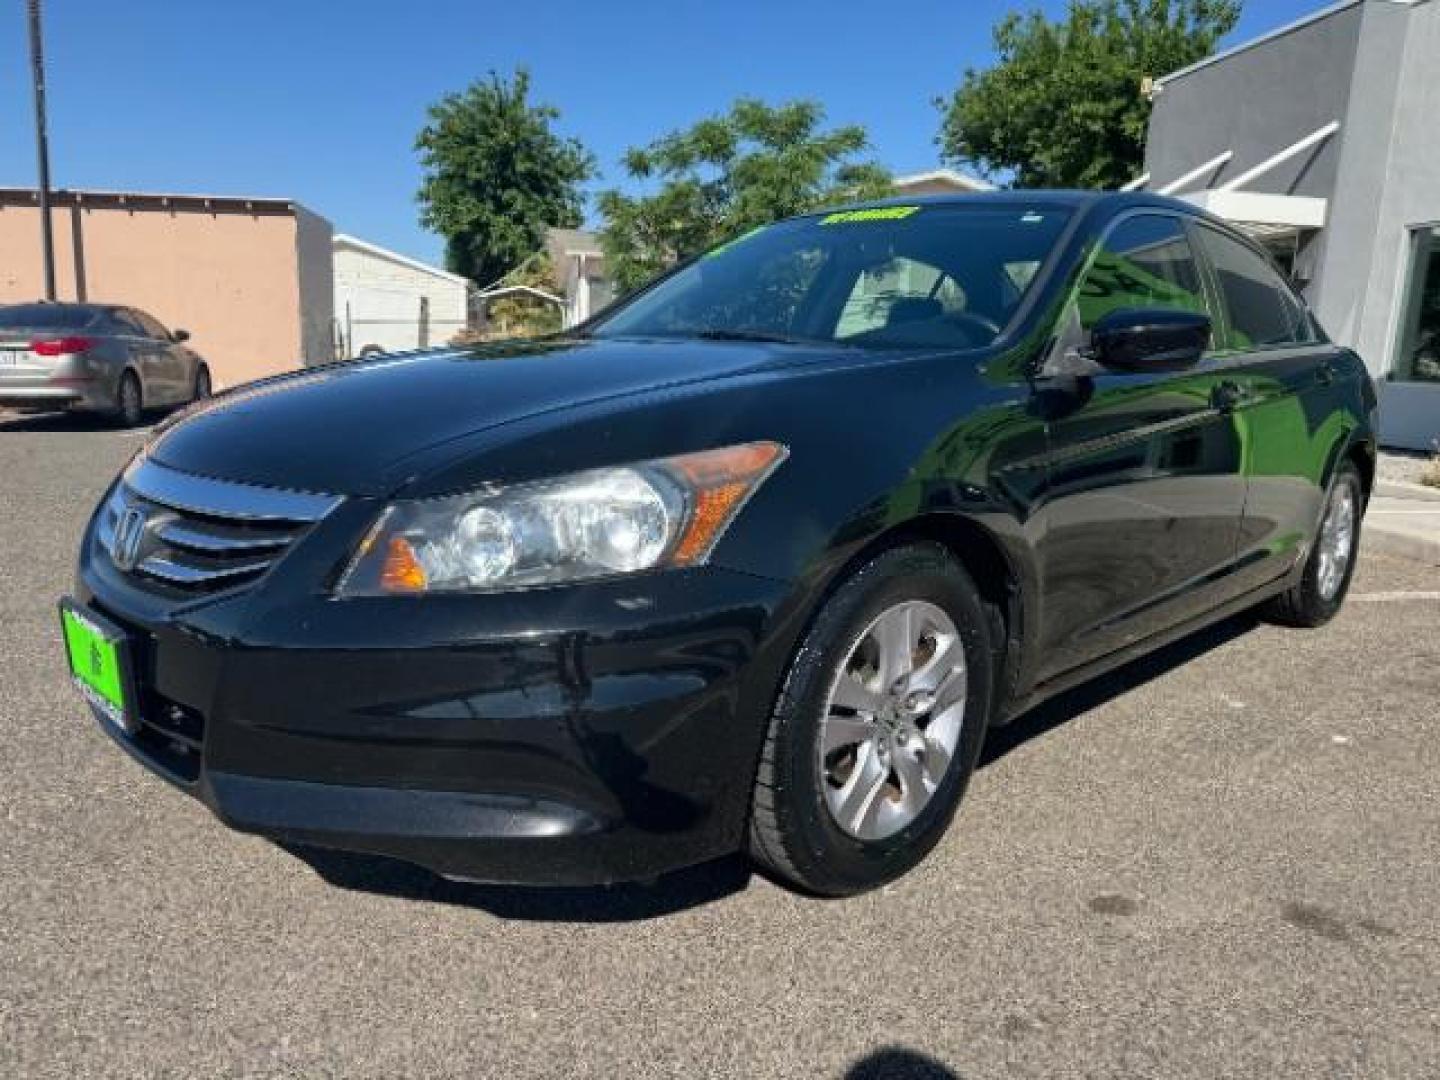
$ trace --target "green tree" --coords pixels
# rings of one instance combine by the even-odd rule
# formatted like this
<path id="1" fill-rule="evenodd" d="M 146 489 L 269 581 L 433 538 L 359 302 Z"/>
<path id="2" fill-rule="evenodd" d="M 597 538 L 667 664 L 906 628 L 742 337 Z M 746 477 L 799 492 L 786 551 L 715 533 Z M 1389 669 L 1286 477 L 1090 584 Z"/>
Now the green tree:
<path id="1" fill-rule="evenodd" d="M 945 110 L 939 140 L 945 158 L 991 176 L 1011 174 L 1017 187 L 1115 188 L 1132 179 L 1142 169 L 1150 103 L 1142 91 L 1143 79 L 1168 73 L 1211 55 L 1219 39 L 1235 26 L 1240 10 L 1239 0 L 1071 0 L 1065 18 L 1051 23 L 1041 11 L 1007 15 L 994 29 L 996 65 L 983 71 L 968 69 L 950 101 L 937 102 Z"/>
<path id="2" fill-rule="evenodd" d="M 602 193 L 597 204 L 605 220 L 601 235 L 608 271 L 622 291 L 632 289 L 674 263 L 748 229 L 825 204 L 885 195 L 891 191 L 890 174 L 876 163 L 852 160 L 869 146 L 864 127 L 853 125 L 820 131 L 825 112 L 816 102 L 796 101 L 773 107 L 754 99 L 740 99 L 725 115 L 704 119 L 687 130 L 671 133 L 643 148 L 629 149 L 623 164 L 633 180 L 660 180 L 659 190 L 650 195 L 629 195 L 613 190 Z"/>
<path id="3" fill-rule="evenodd" d="M 422 224 L 446 238 L 446 267 L 486 287 L 540 247 L 546 227 L 575 227 L 581 223 L 582 197 L 579 186 L 594 175 L 594 158 L 577 140 L 560 137 L 551 129 L 560 112 L 552 107 L 529 102 L 530 76 L 521 68 L 508 80 L 492 72 L 460 93 L 449 93 L 428 109 L 428 121 L 415 140 L 426 175 L 418 194 Z"/>

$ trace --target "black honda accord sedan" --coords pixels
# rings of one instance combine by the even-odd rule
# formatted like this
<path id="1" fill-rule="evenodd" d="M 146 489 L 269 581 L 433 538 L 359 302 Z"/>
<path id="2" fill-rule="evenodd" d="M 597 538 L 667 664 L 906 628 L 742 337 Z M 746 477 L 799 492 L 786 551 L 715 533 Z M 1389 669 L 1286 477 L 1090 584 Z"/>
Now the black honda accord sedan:
<path id="1" fill-rule="evenodd" d="M 457 879 L 570 884 L 641 878 L 741 849 L 778 877 L 815 894 L 851 894 L 897 877 L 927 855 L 953 818 L 986 734 L 1043 698 L 1229 614 L 1258 605 L 1286 624 L 1316 627 L 1336 613 L 1349 582 L 1375 461 L 1374 389 L 1357 356 L 1331 342 L 1260 247 L 1189 205 L 1152 196 L 1016 192 L 875 204 L 803 216 L 752 231 L 684 265 L 580 328 L 545 340 L 429 351 L 307 371 L 223 393 L 163 426 L 107 492 L 82 541 L 75 597 L 61 601 L 61 620 L 74 680 L 115 742 L 238 828 L 284 841 L 396 856 Z"/>

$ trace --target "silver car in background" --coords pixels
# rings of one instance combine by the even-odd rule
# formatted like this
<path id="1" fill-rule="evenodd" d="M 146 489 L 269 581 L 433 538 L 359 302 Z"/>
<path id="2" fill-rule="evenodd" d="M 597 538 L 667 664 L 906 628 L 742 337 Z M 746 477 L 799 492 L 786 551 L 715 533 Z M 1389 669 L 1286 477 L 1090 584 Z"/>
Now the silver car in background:
<path id="1" fill-rule="evenodd" d="M 132 307 L 106 304 L 37 302 L 0 307 L 0 406 L 32 411 L 63 409 L 104 413 L 126 427 L 140 424 L 145 410 L 178 406 L 210 395 L 212 376 L 204 360 L 185 344 L 189 336 L 184 330 L 169 331 L 149 314 Z"/>

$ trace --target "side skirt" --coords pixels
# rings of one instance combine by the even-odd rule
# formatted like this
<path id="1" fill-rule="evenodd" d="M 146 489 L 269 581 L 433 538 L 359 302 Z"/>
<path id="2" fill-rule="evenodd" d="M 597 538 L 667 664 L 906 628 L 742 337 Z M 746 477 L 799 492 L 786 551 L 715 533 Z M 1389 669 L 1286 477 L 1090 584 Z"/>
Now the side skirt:
<path id="1" fill-rule="evenodd" d="M 992 727 L 1008 723 L 1042 702 L 1227 618 L 1253 608 L 1290 587 L 1303 571 L 1305 563 L 1302 559 L 1297 567 L 1274 581 L 1240 595 L 1215 608 L 1035 686 L 1027 693 L 1006 701 L 997 710 Z"/>

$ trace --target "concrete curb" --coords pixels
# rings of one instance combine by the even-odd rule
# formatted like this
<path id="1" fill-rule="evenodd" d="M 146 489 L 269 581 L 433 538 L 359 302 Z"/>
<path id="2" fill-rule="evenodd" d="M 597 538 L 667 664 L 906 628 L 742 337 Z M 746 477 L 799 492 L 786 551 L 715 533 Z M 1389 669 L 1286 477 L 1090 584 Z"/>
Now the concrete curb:
<path id="1" fill-rule="evenodd" d="M 1382 481 L 1376 483 L 1373 495 L 1385 497 L 1430 502 L 1440 502 L 1440 488 L 1404 481 Z"/>

